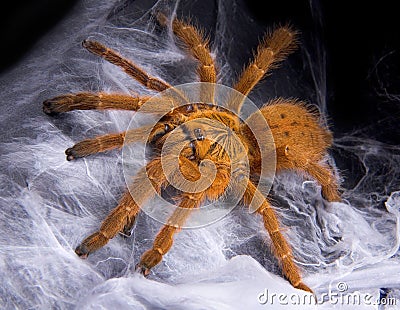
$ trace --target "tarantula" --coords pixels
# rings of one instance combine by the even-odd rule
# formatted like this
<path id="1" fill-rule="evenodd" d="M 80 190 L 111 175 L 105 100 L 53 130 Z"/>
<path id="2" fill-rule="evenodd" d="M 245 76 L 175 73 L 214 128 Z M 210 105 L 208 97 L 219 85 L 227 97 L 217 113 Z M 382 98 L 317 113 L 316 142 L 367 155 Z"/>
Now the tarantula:
<path id="1" fill-rule="evenodd" d="M 280 264 L 283 274 L 293 287 L 307 291 L 313 292 L 302 280 L 299 269 L 294 261 L 291 247 L 282 234 L 277 217 L 267 197 L 263 195 L 257 187 L 263 158 L 260 152 L 260 146 L 246 122 L 237 117 L 245 100 L 231 100 L 226 108 L 213 104 L 213 90 L 204 93 L 201 102 L 188 102 L 184 105 L 172 106 L 150 131 L 147 142 L 153 153 L 147 165 L 134 178 L 132 184 L 142 194 L 135 201 L 129 191 L 123 195 L 118 205 L 104 220 L 98 231 L 87 237 L 75 250 L 76 254 L 83 258 L 102 247 L 118 233 L 129 235 L 143 203 L 153 197 L 153 192 L 143 185 L 143 178 L 148 178 L 157 193 L 172 186 L 170 180 L 180 173 L 186 179 L 194 182 L 200 178 L 211 162 L 214 169 L 214 176 L 204 190 L 182 191 L 176 190 L 174 200 L 179 206 L 156 236 L 152 248 L 143 254 L 136 270 L 147 276 L 150 269 L 159 263 L 172 246 L 174 234 L 179 231 L 192 211 L 208 201 L 215 201 L 228 190 L 233 193 L 242 191 L 241 204 L 249 207 L 254 199 L 259 201 L 255 211 L 262 216 L 264 224 L 272 242 L 274 253 Z M 329 201 L 340 201 L 338 185 L 331 167 L 323 161 L 332 142 L 332 136 L 329 130 L 320 123 L 318 116 L 308 105 L 296 100 L 279 98 L 269 101 L 259 111 L 268 124 L 275 144 L 276 162 L 276 172 L 289 169 L 313 178 L 320 184 L 323 197 Z M 253 59 L 243 70 L 233 88 L 245 98 L 259 81 L 289 55 L 297 46 L 297 32 L 289 26 L 281 26 L 268 33 L 258 46 Z M 123 94 L 92 93 L 83 92 L 63 95 L 44 101 L 43 109 L 48 115 L 75 110 L 97 110 L 114 109 L 138 111 L 151 97 L 135 97 Z M 172 25 L 172 31 L 198 63 L 197 70 L 201 82 L 217 85 L 217 72 L 214 60 L 210 53 L 209 42 L 200 30 L 191 24 L 176 18 L 170 22 L 163 14 L 158 14 L 158 22 L 163 26 Z M 169 84 L 152 76 L 113 50 L 96 41 L 84 40 L 83 45 L 87 50 L 124 70 L 128 75 L 148 88 L 160 92 L 174 88 Z M 143 128 L 136 128 L 129 133 L 129 141 L 125 141 L 128 136 L 127 132 L 108 134 L 81 141 L 65 151 L 69 161 L 100 152 L 122 147 L 126 143 L 132 143 L 143 139 Z M 163 169 L 161 149 L 168 137 L 173 137 L 183 145 L 175 159 L 178 163 L 177 169 Z M 220 122 L 230 130 L 217 141 L 208 137 L 214 126 L 206 122 L 198 122 L 201 118 Z M 244 157 L 248 158 L 250 176 L 245 176 L 239 168 L 232 172 L 232 162 L 241 163 Z M 230 132 L 238 137 L 243 147 L 241 151 L 233 145 Z M 155 104 L 153 111 L 147 109 L 145 113 L 159 113 L 159 106 Z M 185 97 L 177 91 L 177 96 Z M 248 122 L 255 115 L 250 115 Z"/>

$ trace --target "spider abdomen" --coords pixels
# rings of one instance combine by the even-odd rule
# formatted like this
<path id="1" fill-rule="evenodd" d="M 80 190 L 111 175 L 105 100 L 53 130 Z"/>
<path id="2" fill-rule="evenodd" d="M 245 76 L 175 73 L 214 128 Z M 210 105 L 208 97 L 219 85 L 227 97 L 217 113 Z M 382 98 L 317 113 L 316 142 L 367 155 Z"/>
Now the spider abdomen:
<path id="1" fill-rule="evenodd" d="M 281 154 L 282 150 L 286 158 L 291 153 L 298 158 L 300 154 L 310 160 L 319 161 L 325 155 L 327 148 L 332 144 L 332 136 L 328 129 L 322 126 L 318 118 L 318 114 L 303 103 L 293 102 L 287 102 L 283 103 L 278 100 L 263 107 L 261 111 L 269 126 L 272 134 L 277 152 L 277 162 L 282 162 Z"/>

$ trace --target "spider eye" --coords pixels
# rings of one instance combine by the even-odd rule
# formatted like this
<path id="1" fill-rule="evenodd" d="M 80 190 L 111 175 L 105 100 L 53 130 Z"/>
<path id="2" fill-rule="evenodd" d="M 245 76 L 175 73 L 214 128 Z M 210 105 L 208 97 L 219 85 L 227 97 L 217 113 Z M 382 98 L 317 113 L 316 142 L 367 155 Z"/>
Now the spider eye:
<path id="1" fill-rule="evenodd" d="M 194 133 L 197 140 L 199 141 L 203 141 L 204 139 L 204 137 L 202 129 L 198 128 L 196 128 L 195 130 L 194 128 Z"/>
<path id="2" fill-rule="evenodd" d="M 164 129 L 166 132 L 170 131 L 171 127 L 170 125 L 166 124 L 165 125 Z"/>

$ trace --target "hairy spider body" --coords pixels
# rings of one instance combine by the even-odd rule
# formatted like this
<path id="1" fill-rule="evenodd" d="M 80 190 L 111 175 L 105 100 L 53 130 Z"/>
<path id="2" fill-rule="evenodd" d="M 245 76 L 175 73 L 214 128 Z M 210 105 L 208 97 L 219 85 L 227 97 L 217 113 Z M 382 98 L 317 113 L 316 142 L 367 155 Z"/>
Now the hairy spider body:
<path id="1" fill-rule="evenodd" d="M 296 32 L 286 26 L 278 28 L 268 34 L 260 44 L 252 62 L 245 68 L 233 88 L 243 96 L 230 99 L 224 108 L 214 103 L 217 77 L 214 60 L 211 56 L 207 41 L 199 30 L 193 26 L 175 18 L 171 23 L 174 34 L 187 46 L 189 52 L 199 63 L 197 70 L 201 82 L 206 82 L 213 87 L 201 93 L 201 100 L 178 105 L 173 101 L 156 99 L 152 104 L 150 97 L 134 97 L 122 94 L 88 93 L 66 94 L 44 101 L 43 106 L 44 113 L 51 114 L 75 110 L 106 109 L 118 109 L 157 114 L 164 110 L 163 115 L 154 126 L 137 128 L 120 133 L 108 134 L 79 142 L 66 150 L 67 160 L 72 160 L 100 152 L 122 147 L 124 143 L 147 142 L 152 152 L 147 165 L 138 172 L 130 186 L 141 194 L 134 199 L 129 191 L 124 194 L 118 205 L 103 222 L 98 231 L 87 237 L 75 250 L 80 257 L 86 257 L 103 246 L 118 233 L 129 235 L 142 205 L 164 189 L 171 186 L 177 189 L 174 199 L 178 206 L 155 238 L 152 248 L 144 253 L 138 265 L 138 270 L 147 275 L 152 267 L 158 264 L 173 244 L 173 235 L 183 227 L 192 210 L 209 201 L 215 201 L 229 191 L 233 194 L 239 192 L 243 193 L 240 200 L 243 205 L 252 206 L 254 200 L 258 202 L 255 211 L 262 216 L 264 225 L 270 236 L 275 254 L 281 265 L 283 274 L 294 287 L 311 292 L 310 288 L 302 282 L 299 269 L 294 262 L 291 248 L 281 232 L 279 222 L 267 198 L 257 188 L 263 160 L 259 143 L 248 124 L 256 122 L 257 112 L 242 121 L 238 116 L 245 97 L 270 69 L 286 58 L 296 45 Z M 330 167 L 322 162 L 332 142 L 332 135 L 321 123 L 316 112 L 308 106 L 295 100 L 279 98 L 272 100 L 259 110 L 267 123 L 275 144 L 273 152 L 276 156 L 276 171 L 293 170 L 312 177 L 321 184 L 323 197 L 329 201 L 340 200 L 337 183 Z M 149 75 L 136 65 L 100 43 L 86 40 L 82 45 L 91 52 L 118 66 L 133 78 L 150 89 L 158 91 L 171 90 L 184 100 L 185 96 L 169 84 Z M 160 13 L 158 19 L 161 25 L 168 25 L 168 19 Z M 248 159 L 249 177 L 244 174 Z M 143 182 L 148 177 L 149 183 Z M 192 186 L 186 190 L 188 183 Z"/>

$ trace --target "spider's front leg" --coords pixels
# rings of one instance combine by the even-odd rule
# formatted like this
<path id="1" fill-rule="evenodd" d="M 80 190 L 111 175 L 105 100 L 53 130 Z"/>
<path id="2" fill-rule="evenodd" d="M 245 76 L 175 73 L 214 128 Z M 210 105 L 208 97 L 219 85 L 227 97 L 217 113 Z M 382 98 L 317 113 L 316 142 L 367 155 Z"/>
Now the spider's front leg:
<path id="1" fill-rule="evenodd" d="M 84 140 L 77 143 L 73 146 L 65 150 L 65 154 L 67 155 L 67 160 L 70 161 L 75 159 L 82 158 L 94 154 L 111 150 L 118 148 L 121 149 L 124 144 L 128 144 L 136 142 L 146 142 L 146 138 L 148 134 L 153 128 L 155 126 L 146 126 L 130 130 L 125 132 L 109 134 L 98 136 L 94 138 Z"/>
<path id="2" fill-rule="evenodd" d="M 203 32 L 192 25 L 176 18 L 172 22 L 172 29 L 174 33 L 180 40 L 184 42 L 189 52 L 195 59 L 199 61 L 197 72 L 200 78 L 200 82 L 215 84 L 217 80 L 217 75 L 215 62 L 211 54 L 211 51 L 209 45 L 209 41 L 203 34 Z M 214 95 L 215 89 L 209 85 L 200 85 L 204 89 L 200 92 L 201 102 L 214 102 Z M 164 26 L 166 25 L 168 21 L 166 16 L 162 13 L 158 13 L 157 18 L 160 24 Z"/>
<path id="3" fill-rule="evenodd" d="M 159 192 L 163 186 L 167 184 L 166 176 L 163 173 L 160 159 L 156 159 L 152 161 L 136 175 L 132 185 L 135 188 L 140 189 L 141 193 L 140 197 L 141 201 L 134 201 L 129 191 L 124 194 L 117 207 L 113 209 L 103 222 L 99 230 L 86 238 L 82 242 L 76 249 L 75 251 L 78 256 L 85 258 L 91 253 L 97 250 L 107 244 L 109 240 L 113 238 L 116 234 L 121 233 L 124 235 L 128 235 L 141 206 L 146 200 L 151 199 L 154 193 L 154 189 Z M 150 175 L 150 180 L 154 188 L 147 187 L 148 182 L 144 182 L 142 181 Z"/>
<path id="4" fill-rule="evenodd" d="M 96 137 L 91 139 L 87 139 L 79 142 L 70 148 L 66 149 L 65 153 L 67 156 L 67 160 L 70 161 L 76 159 L 85 157 L 96 153 L 103 152 L 117 148 L 122 148 L 124 141 L 126 132 L 122 132 L 124 133 L 108 134 Z"/>
<path id="5" fill-rule="evenodd" d="M 94 93 L 83 92 L 79 93 L 62 95 L 43 101 L 43 111 L 49 115 L 77 110 L 104 110 L 108 109 L 125 110 L 137 111 L 144 103 L 151 98 L 147 96 L 141 97 L 133 97 L 128 95 L 120 94 Z"/>
<path id="6" fill-rule="evenodd" d="M 238 80 L 233 87 L 237 91 L 245 96 L 247 96 L 260 80 L 272 69 L 276 67 L 278 63 L 284 60 L 296 47 L 296 41 L 297 32 L 287 25 L 276 29 L 272 32 L 267 34 L 264 39 L 259 45 L 256 52 L 253 60 L 244 70 Z M 228 103 L 230 108 L 237 113 L 240 112 L 243 102 L 243 97 L 239 97 L 240 100 L 234 100 Z"/>
<path id="7" fill-rule="evenodd" d="M 278 258 L 284 275 L 292 285 L 294 287 L 309 292 L 314 293 L 306 284 L 303 284 L 299 269 L 295 264 L 291 248 L 290 246 L 282 234 L 279 223 L 274 211 L 268 201 L 264 196 L 250 180 L 247 180 L 236 185 L 246 187 L 243 198 L 244 204 L 252 208 L 254 205 L 257 209 L 256 210 L 263 218 L 264 225 L 271 239 L 273 246 L 275 256 Z"/>
<path id="8" fill-rule="evenodd" d="M 117 52 L 110 48 L 104 45 L 99 42 L 90 40 L 84 40 L 82 43 L 83 47 L 92 53 L 119 67 L 126 73 L 140 83 L 150 89 L 158 91 L 163 91 L 171 87 L 169 84 L 157 78 L 152 76 L 147 73 L 141 68 L 134 63 L 118 54 Z"/>
<path id="9" fill-rule="evenodd" d="M 187 219 L 190 215 L 192 210 L 199 207 L 206 199 L 211 200 L 215 200 L 223 194 L 228 186 L 230 181 L 230 172 L 229 167 L 224 164 L 216 164 L 216 176 L 212 183 L 205 191 L 194 193 L 183 193 L 181 196 L 181 201 L 178 207 L 169 218 L 166 224 L 158 233 L 153 244 L 152 248 L 147 251 L 143 254 L 139 263 L 136 268 L 140 272 L 146 276 L 150 273 L 150 269 L 161 262 L 163 256 L 168 252 L 172 245 L 173 241 L 173 235 L 181 229 Z M 193 165 L 194 164 L 185 158 L 181 163 L 180 170 L 183 176 L 187 178 L 188 180 L 193 179 L 193 175 L 198 175 L 199 173 L 198 169 L 194 169 Z"/>

